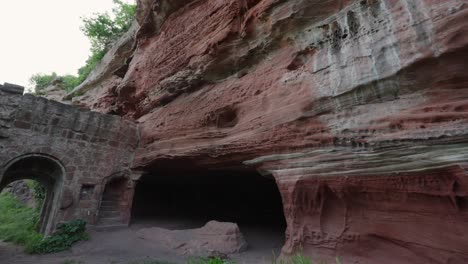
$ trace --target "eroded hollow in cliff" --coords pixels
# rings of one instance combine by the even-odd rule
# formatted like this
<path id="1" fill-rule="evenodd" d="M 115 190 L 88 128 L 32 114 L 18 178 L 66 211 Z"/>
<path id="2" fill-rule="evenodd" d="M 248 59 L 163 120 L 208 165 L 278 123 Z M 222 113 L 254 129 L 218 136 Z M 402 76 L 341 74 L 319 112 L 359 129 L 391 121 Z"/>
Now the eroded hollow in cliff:
<path id="1" fill-rule="evenodd" d="M 173 170 L 160 170 L 143 175 L 136 187 L 132 212 L 132 226 L 143 227 L 153 226 L 177 230 L 197 228 L 202 227 L 206 222 L 213 220 L 237 223 L 251 248 L 259 250 L 264 249 L 269 255 L 273 251 L 278 252 L 284 243 L 284 235 L 286 227 L 281 197 L 275 181 L 272 177 L 266 177 L 253 170 L 240 169 L 220 170 Z"/>

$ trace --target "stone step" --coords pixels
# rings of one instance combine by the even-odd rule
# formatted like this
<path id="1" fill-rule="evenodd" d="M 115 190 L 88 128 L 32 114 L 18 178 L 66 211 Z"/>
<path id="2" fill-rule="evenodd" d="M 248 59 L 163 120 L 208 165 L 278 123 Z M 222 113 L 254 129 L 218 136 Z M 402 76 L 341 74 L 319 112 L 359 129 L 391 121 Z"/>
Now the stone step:
<path id="1" fill-rule="evenodd" d="M 102 200 L 101 203 L 101 207 L 105 206 L 108 207 L 108 206 L 111 207 L 109 206 L 117 207 L 119 206 L 118 202 L 114 201 L 108 201 Z"/>
<path id="2" fill-rule="evenodd" d="M 105 218 L 111 217 L 110 218 L 120 217 L 120 212 L 116 210 L 101 210 L 99 213 L 100 217 Z"/>
<path id="3" fill-rule="evenodd" d="M 121 217 L 119 216 L 117 217 L 100 217 L 99 222 L 106 223 L 120 223 L 121 221 Z"/>
<path id="4" fill-rule="evenodd" d="M 120 198 L 120 196 L 118 195 L 103 195 L 102 199 L 105 200 L 119 200 Z"/>
<path id="5" fill-rule="evenodd" d="M 117 224 L 101 224 L 88 227 L 93 230 L 100 231 L 111 231 L 119 229 L 128 228 L 128 225 L 119 223 Z"/>
<path id="6" fill-rule="evenodd" d="M 117 206 L 111 206 L 101 205 L 100 207 L 100 211 L 118 211 L 119 209 L 119 207 Z"/>

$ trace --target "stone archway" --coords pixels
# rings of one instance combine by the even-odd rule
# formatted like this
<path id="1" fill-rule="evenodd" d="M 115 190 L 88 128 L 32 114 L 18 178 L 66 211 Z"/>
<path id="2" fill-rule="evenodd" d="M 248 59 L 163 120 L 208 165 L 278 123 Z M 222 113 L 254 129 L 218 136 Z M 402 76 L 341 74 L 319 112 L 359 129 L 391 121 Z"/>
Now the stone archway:
<path id="1" fill-rule="evenodd" d="M 49 234 L 55 229 L 55 219 L 60 206 L 59 203 L 65 174 L 65 170 L 62 164 L 54 158 L 49 156 L 37 154 L 29 154 L 13 159 L 1 170 L 0 177 L 0 191 L 9 184 L 15 181 L 27 179 L 34 180 L 42 184 L 46 191 L 46 197 L 41 211 L 39 223 L 40 232 L 44 234 Z"/>

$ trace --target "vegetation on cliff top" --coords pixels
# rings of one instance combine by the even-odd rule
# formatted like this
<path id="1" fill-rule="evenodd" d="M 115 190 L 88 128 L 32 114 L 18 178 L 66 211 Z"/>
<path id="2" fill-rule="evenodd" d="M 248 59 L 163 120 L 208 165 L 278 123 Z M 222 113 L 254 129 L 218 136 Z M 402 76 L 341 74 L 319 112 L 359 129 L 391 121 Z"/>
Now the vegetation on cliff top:
<path id="1" fill-rule="evenodd" d="M 83 67 L 78 70 L 77 76 L 71 75 L 60 76 L 54 72 L 50 74 L 36 74 L 31 77 L 30 81 L 34 88 L 36 94 L 45 94 L 44 89 L 53 84 L 69 92 L 74 88 L 83 82 L 102 59 L 113 43 L 129 29 L 135 16 L 136 4 L 127 4 L 120 0 L 113 0 L 115 6 L 112 10 L 112 16 L 108 13 L 96 13 L 89 17 L 82 18 L 83 24 L 81 28 L 82 32 L 88 37 L 91 43 L 91 54 Z"/>

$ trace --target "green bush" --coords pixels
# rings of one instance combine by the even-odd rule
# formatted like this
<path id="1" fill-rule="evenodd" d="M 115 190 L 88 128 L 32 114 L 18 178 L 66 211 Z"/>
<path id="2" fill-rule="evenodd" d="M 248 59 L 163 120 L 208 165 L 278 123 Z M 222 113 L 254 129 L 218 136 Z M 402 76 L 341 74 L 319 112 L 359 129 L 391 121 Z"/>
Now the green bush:
<path id="1" fill-rule="evenodd" d="M 100 50 L 102 51 L 93 52 L 91 56 L 87 59 L 85 66 L 81 67 L 78 71 L 77 83 L 78 83 L 75 87 L 82 83 L 89 75 L 91 72 L 103 58 L 107 51 L 108 50 Z"/>
<path id="2" fill-rule="evenodd" d="M 53 84 L 62 89 L 69 92 L 75 87 L 80 84 L 79 77 L 71 75 L 59 76 L 54 72 L 51 74 L 37 74 L 33 75 L 30 79 L 30 83 L 34 86 L 35 90 L 35 94 L 41 95 L 45 94 L 44 89 Z"/>
<path id="3" fill-rule="evenodd" d="M 57 231 L 52 235 L 47 237 L 42 240 L 32 244 L 28 244 L 26 250 L 29 253 L 38 254 L 51 253 L 63 251 L 69 249 L 75 243 L 79 241 L 90 239 L 86 231 L 86 222 L 82 220 L 75 220 L 68 223 L 62 223 L 57 226 Z"/>
<path id="4" fill-rule="evenodd" d="M 43 90 L 47 87 L 52 84 L 55 79 L 57 79 L 58 75 L 54 72 L 51 74 L 34 74 L 29 80 L 32 85 L 34 85 L 35 91 L 33 91 L 37 94 L 43 94 Z"/>

